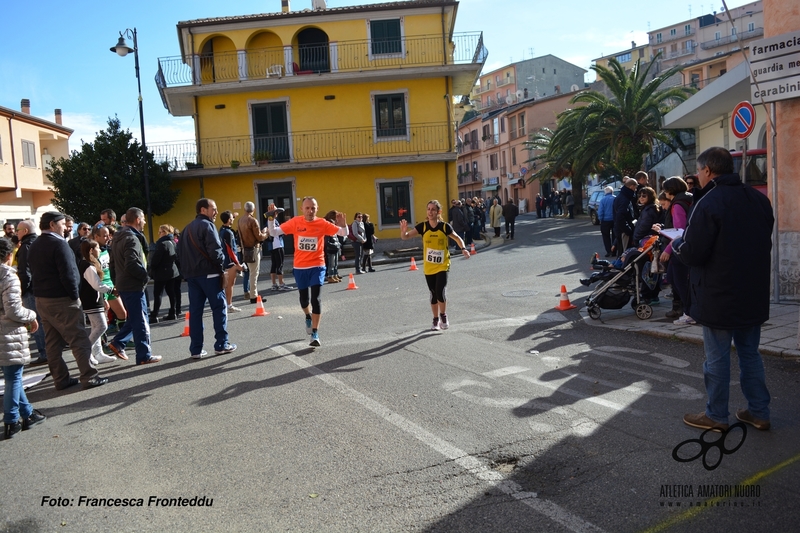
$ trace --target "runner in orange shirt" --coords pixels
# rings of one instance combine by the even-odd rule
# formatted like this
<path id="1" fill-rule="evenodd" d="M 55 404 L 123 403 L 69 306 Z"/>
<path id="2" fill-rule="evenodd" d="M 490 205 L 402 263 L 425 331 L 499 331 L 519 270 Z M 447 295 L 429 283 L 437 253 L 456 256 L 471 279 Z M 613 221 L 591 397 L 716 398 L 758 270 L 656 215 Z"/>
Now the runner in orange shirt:
<path id="1" fill-rule="evenodd" d="M 346 214 L 337 212 L 335 224 L 316 216 L 318 205 L 314 197 L 304 197 L 302 204 L 303 215 L 294 217 L 277 228 L 274 227 L 274 220 L 270 217 L 268 221 L 268 232 L 274 237 L 286 234 L 294 235 L 295 246 L 293 272 L 299 293 L 300 304 L 305 314 L 306 330 L 311 336 L 310 346 L 315 347 L 321 346 L 318 331 L 321 314 L 320 291 L 325 279 L 324 237 L 337 235 L 344 237 L 348 235 Z M 276 207 L 271 204 L 268 209 L 272 211 Z"/>

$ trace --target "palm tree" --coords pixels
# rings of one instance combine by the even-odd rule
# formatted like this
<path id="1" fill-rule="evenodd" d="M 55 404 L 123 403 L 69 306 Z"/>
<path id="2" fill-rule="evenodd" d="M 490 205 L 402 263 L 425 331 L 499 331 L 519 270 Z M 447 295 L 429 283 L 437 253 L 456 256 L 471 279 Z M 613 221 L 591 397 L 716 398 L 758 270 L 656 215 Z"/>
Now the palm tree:
<path id="1" fill-rule="evenodd" d="M 555 133 L 548 130 L 533 135 L 527 144 L 529 150 L 538 151 L 530 160 L 542 164 L 540 169 L 531 176 L 531 180 L 570 175 L 581 182 L 587 174 L 605 170 L 631 176 L 641 169 L 643 159 L 656 141 L 671 143 L 672 134 L 661 129 L 661 117 L 679 103 L 689 98 L 695 90 L 680 86 L 660 88 L 666 80 L 681 70 L 682 66 L 676 66 L 646 81 L 655 62 L 651 62 L 643 69 L 640 59 L 628 74 L 616 59 L 611 58 L 608 67 L 597 65 L 591 67 L 608 88 L 611 98 L 596 90 L 581 91 L 569 103 L 579 106 L 559 113 Z"/>

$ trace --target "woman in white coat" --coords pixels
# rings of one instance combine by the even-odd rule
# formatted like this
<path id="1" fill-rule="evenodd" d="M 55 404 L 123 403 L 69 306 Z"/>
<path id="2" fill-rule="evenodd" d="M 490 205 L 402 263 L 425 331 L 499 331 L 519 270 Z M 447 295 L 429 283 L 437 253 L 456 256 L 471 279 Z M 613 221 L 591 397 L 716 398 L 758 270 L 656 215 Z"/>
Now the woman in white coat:
<path id="1" fill-rule="evenodd" d="M 500 236 L 501 227 L 502 211 L 502 206 L 499 204 L 498 199 L 495 198 L 489 210 L 490 225 L 494 230 L 496 238 Z"/>
<path id="2" fill-rule="evenodd" d="M 36 318 L 36 312 L 22 306 L 20 281 L 14 269 L 7 264 L 13 249 L 11 242 L 0 237 L 0 303 L 0 365 L 3 371 L 5 388 L 3 396 L 5 439 L 10 439 L 21 430 L 25 430 L 45 420 L 45 416 L 31 406 L 26 396 L 22 383 L 23 366 L 31 361 L 28 343 L 28 333 L 36 331 L 39 327 Z"/>

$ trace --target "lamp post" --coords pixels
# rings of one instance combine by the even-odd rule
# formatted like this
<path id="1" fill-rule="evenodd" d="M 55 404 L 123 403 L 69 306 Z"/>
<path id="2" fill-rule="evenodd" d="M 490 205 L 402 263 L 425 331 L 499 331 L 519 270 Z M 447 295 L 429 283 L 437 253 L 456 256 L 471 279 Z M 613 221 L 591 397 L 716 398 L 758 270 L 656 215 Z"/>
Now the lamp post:
<path id="1" fill-rule="evenodd" d="M 149 179 L 147 160 L 147 152 L 145 138 L 145 131 L 143 111 L 143 100 L 141 90 L 137 35 L 137 30 L 134 28 L 120 32 L 120 36 L 118 42 L 115 46 L 110 48 L 110 51 L 124 58 L 129 52 L 134 52 L 135 64 L 135 69 L 139 94 L 138 95 L 139 112 L 141 132 L 142 162 L 146 201 L 146 219 L 148 228 L 149 242 L 150 246 L 154 244 L 153 237 L 152 216 Z M 132 37 L 133 41 L 133 48 L 130 48 L 125 41 L 125 36 Z"/>

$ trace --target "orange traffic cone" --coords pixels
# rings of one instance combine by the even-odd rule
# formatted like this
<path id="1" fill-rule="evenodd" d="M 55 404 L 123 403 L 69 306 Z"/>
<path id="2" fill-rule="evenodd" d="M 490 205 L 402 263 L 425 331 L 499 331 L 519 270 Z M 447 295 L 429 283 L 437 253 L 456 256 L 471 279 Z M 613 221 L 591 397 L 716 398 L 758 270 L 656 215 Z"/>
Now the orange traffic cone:
<path id="1" fill-rule="evenodd" d="M 265 309 L 263 303 L 261 295 L 257 295 L 257 300 L 255 313 L 250 316 L 265 316 L 269 315 L 269 312 L 265 311 Z"/>
<path id="2" fill-rule="evenodd" d="M 181 334 L 180 336 L 185 337 L 190 335 L 190 325 L 189 327 L 190 313 L 186 311 L 185 317 L 185 321 L 184 330 Z"/>
<path id="3" fill-rule="evenodd" d="M 409 271 L 415 271 L 419 270 L 416 264 L 415 260 L 416 259 L 412 257 L 411 259 L 411 263 Z"/>
<path id="4" fill-rule="evenodd" d="M 354 290 L 358 289 L 358 288 L 355 283 L 354 274 L 350 273 L 349 276 L 349 284 L 346 290 Z"/>
<path id="5" fill-rule="evenodd" d="M 561 288 L 560 299 L 559 303 L 555 308 L 556 310 L 563 311 L 574 309 L 576 309 L 576 306 L 572 305 L 567 295 L 567 291 L 565 285 L 562 285 Z"/>
<path id="6" fill-rule="evenodd" d="M 472 243 L 471 244 L 470 255 L 476 255 L 477 253 L 474 242 Z"/>

